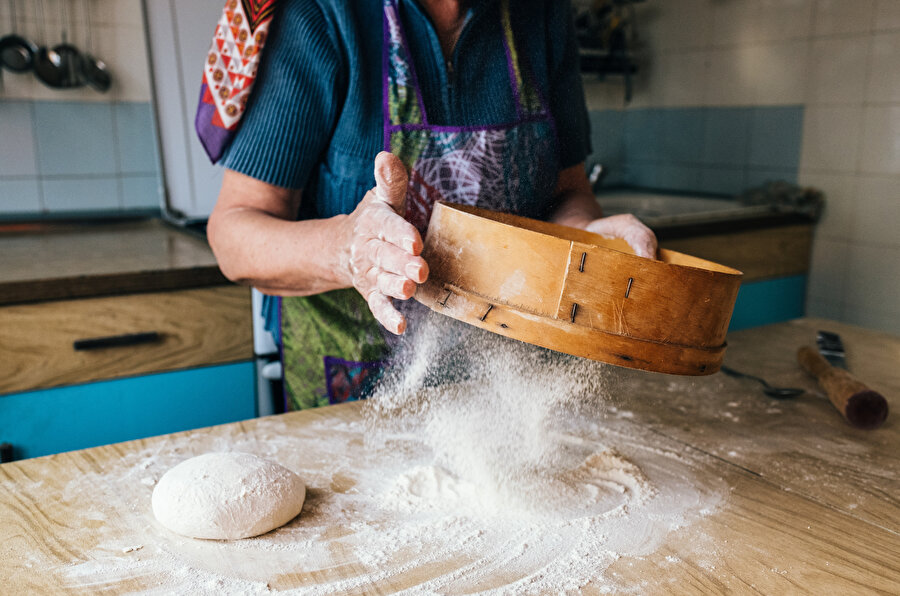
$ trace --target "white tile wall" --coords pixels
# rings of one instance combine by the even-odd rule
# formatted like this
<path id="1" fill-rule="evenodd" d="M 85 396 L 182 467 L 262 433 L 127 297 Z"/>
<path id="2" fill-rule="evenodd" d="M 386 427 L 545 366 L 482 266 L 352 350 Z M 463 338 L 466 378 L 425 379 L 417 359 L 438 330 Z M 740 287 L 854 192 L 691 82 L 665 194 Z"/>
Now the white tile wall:
<path id="1" fill-rule="evenodd" d="M 878 0 L 876 6 L 874 28 L 878 30 L 893 29 L 900 29 L 900 3 L 896 0 Z"/>
<path id="2" fill-rule="evenodd" d="M 799 181 L 824 190 L 828 207 L 816 231 L 807 307 L 810 315 L 831 317 L 900 334 L 900 184 L 900 0 L 681 0 L 640 4 L 638 16 L 644 46 L 640 51 L 643 68 L 636 82 L 635 107 L 731 106 L 801 104 L 805 106 Z M 590 109 L 622 108 L 622 88 L 614 83 L 586 85 Z"/>
<path id="3" fill-rule="evenodd" d="M 760 0 L 761 7 L 758 15 L 756 41 L 767 43 L 786 40 L 805 39 L 809 36 L 812 28 L 812 19 L 815 0 Z"/>
<path id="4" fill-rule="evenodd" d="M 659 72 L 661 101 L 664 106 L 695 106 L 703 103 L 707 77 L 707 54 L 703 51 L 690 50 L 660 56 L 658 63 L 660 67 Z"/>
<path id="5" fill-rule="evenodd" d="M 875 0 L 818 0 L 815 5 L 814 36 L 826 36 L 838 34 L 857 33 L 865 33 L 871 29 L 873 17 L 875 10 Z"/>
<path id="6" fill-rule="evenodd" d="M 753 82 L 753 74 L 755 66 L 755 57 L 753 47 L 711 48 L 708 54 L 709 69 L 705 94 L 705 105 L 715 106 L 753 105 L 756 90 Z"/>
<path id="7" fill-rule="evenodd" d="M 50 89 L 36 80 L 32 74 L 15 74 L 4 72 L 0 92 L 0 99 L 25 99 L 63 101 L 150 101 L 149 74 L 141 4 L 140 0 L 86 0 L 91 15 L 92 31 L 89 39 L 84 9 L 85 0 L 44 0 L 44 21 L 39 20 L 41 3 L 31 0 L 15 0 L 20 31 L 40 45 L 55 45 L 61 41 L 63 29 L 67 31 L 67 39 L 81 49 L 87 48 L 90 40 L 93 54 L 108 65 L 113 79 L 113 86 L 108 93 L 99 93 L 89 88 L 65 90 Z M 5 33 L 9 18 L 8 0 L 3 0 L 0 4 L 0 22 Z M 63 6 L 68 6 L 69 16 L 67 26 L 63 26 Z"/>
<path id="8" fill-rule="evenodd" d="M 863 141 L 861 146 L 859 170 L 867 173 L 888 174 L 900 175 L 900 103 L 892 106 L 877 106 L 871 105 L 865 108 L 863 131 Z"/>
<path id="9" fill-rule="evenodd" d="M 649 14 L 641 24 L 640 34 L 653 41 L 654 47 L 667 51 L 705 48 L 710 44 L 713 20 L 713 14 L 708 8 L 708 0 L 679 0 L 678 4 L 679 18 L 667 18 L 666 12 L 660 11 Z"/>
<path id="10" fill-rule="evenodd" d="M 824 211 L 816 229 L 816 235 L 818 239 L 836 240 L 848 242 L 855 236 L 855 222 L 858 211 L 858 207 L 856 199 L 859 185 L 859 178 L 853 173 L 828 173 L 824 171 L 801 171 L 797 181 L 801 184 L 827 190 L 827 198 Z"/>
<path id="11" fill-rule="evenodd" d="M 854 198 L 856 217 L 848 223 L 850 230 L 849 238 L 865 238 L 868 243 L 888 249 L 900 248 L 900 235 L 897 230 L 900 225 L 900 181 L 895 177 L 878 177 L 864 176 L 859 178 Z M 900 277 L 900 269 L 893 271 L 894 277 Z M 900 295 L 895 298 L 900 302 Z"/>
<path id="12" fill-rule="evenodd" d="M 880 33 L 872 36 L 870 70 L 865 95 L 866 99 L 871 102 L 891 102 L 900 103 L 900 64 L 897 59 L 900 54 L 900 30 L 893 32 Z"/>
<path id="13" fill-rule="evenodd" d="M 805 97 L 809 55 L 809 44 L 805 41 L 789 41 L 757 45 L 749 48 L 750 60 L 749 84 L 752 89 L 751 102 L 755 105 L 790 105 L 803 104 Z"/>
<path id="14" fill-rule="evenodd" d="M 833 37 L 813 40 L 810 53 L 810 70 L 808 76 L 808 87 L 809 99 L 817 104 L 861 104 L 865 95 L 867 70 L 866 68 L 870 44 L 866 37 Z"/>
<path id="15" fill-rule="evenodd" d="M 852 311 L 867 310 L 879 312 L 897 312 L 897 300 L 900 295 L 900 277 L 896 268 L 886 268 L 891 260 L 885 258 L 892 252 L 888 247 L 859 243 L 849 246 L 847 258 L 847 271 L 844 284 L 846 313 Z"/>
<path id="16" fill-rule="evenodd" d="M 0 79 L 0 169 L 0 219 L 10 215 L 54 214 L 91 211 L 152 210 L 159 206 L 158 168 L 149 105 L 151 94 L 141 0 L 43 0 L 44 18 L 41 22 L 41 3 L 30 0 L 12 0 L 17 8 L 18 30 L 43 45 L 60 43 L 63 29 L 62 8 L 68 6 L 67 35 L 73 44 L 107 63 L 114 82 L 109 92 L 101 93 L 89 88 L 61 90 L 47 88 L 30 73 L 16 74 L 4 70 Z M 6 33 L 10 20 L 9 0 L 0 0 L 0 34 Z M 93 19 L 88 36 L 86 4 Z"/>
<path id="17" fill-rule="evenodd" d="M 860 141 L 862 131 L 864 108 L 855 106 L 836 106 L 807 104 L 804 114 L 803 139 L 801 154 L 801 170 L 816 170 L 830 172 L 856 172 Z"/>
<path id="18" fill-rule="evenodd" d="M 852 245 L 846 241 L 829 239 L 819 237 L 812 251 L 812 266 L 818 273 L 810 278 L 808 286 L 808 296 L 812 299 L 842 305 L 844 301 L 844 288 L 847 275 L 847 265 L 849 250 Z"/>
<path id="19" fill-rule="evenodd" d="M 708 3 L 707 8 L 712 8 L 713 20 L 712 43 L 717 46 L 742 45 L 757 41 L 761 9 L 761 3 L 757 1 L 723 1 Z"/>

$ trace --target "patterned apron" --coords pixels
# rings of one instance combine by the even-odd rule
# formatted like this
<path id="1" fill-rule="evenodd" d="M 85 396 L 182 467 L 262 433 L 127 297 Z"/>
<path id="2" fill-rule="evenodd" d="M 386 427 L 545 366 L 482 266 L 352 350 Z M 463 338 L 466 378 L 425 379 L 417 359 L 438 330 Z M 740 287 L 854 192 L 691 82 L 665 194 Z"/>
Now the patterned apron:
<path id="1" fill-rule="evenodd" d="M 409 171 L 406 218 L 425 234 L 434 202 L 440 200 L 537 217 L 546 212 L 558 174 L 558 153 L 554 123 L 543 95 L 522 63 L 513 34 L 508 0 L 501 0 L 501 21 L 509 80 L 517 116 L 513 122 L 481 126 L 447 126 L 430 124 L 401 20 L 397 0 L 384 0 L 383 103 L 385 149 L 398 156 Z M 287 408 L 297 409 L 367 397 L 385 364 L 387 349 L 386 333 L 371 315 L 363 298 L 353 288 L 307 297 L 283 298 L 279 307 Z"/>

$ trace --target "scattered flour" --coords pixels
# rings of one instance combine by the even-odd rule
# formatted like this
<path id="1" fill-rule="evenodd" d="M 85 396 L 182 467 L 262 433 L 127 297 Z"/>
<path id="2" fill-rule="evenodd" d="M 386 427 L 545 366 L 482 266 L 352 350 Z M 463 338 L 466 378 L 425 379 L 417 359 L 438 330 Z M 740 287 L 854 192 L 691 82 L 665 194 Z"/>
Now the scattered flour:
<path id="1" fill-rule="evenodd" d="M 356 422 L 317 417 L 304 425 L 288 425 L 278 417 L 261 421 L 253 431 L 224 430 L 191 442 L 173 439 L 139 453 L 126 454 L 115 471 L 89 472 L 68 484 L 68 499 L 80 493 L 97 494 L 95 518 L 116 518 L 116 523 L 95 528 L 94 545 L 81 560 L 54 570 L 67 587 L 100 590 L 123 578 L 139 578 L 147 593 L 258 594 L 289 588 L 310 595 L 348 593 L 410 584 L 409 594 L 529 594 L 577 592 L 588 584 L 597 592 L 641 590 L 639 586 L 622 585 L 606 570 L 620 558 L 652 555 L 669 534 L 716 510 L 723 487 L 700 486 L 694 479 L 693 462 L 630 417 L 605 414 L 607 367 L 508 340 L 437 317 L 419 330 Z M 172 465 L 192 455 L 212 451 L 244 451 L 275 461 L 300 475 L 308 487 L 302 516 L 266 535 L 239 541 L 195 541 L 166 531 L 154 520 L 149 504 L 154 482 Z M 117 487 L 129 487 L 118 500 L 113 497 Z M 112 483 L 106 499 L 96 492 Z"/>

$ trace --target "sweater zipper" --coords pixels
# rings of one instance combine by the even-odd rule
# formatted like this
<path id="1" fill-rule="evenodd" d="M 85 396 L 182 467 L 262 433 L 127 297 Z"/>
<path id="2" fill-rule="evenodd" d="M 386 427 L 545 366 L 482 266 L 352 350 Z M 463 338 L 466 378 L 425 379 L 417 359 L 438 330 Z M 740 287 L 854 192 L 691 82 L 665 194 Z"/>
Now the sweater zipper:
<path id="1" fill-rule="evenodd" d="M 447 76 L 448 84 L 448 88 L 452 90 L 455 80 L 455 72 L 453 63 L 453 59 L 452 57 L 446 60 Z"/>
<path id="2" fill-rule="evenodd" d="M 449 57 L 445 59 L 447 82 L 447 88 L 444 93 L 445 101 L 445 108 L 448 114 L 450 113 L 450 103 L 452 99 L 452 94 L 454 90 L 456 75 L 455 63 L 457 60 L 460 46 L 462 45 L 467 34 L 472 27 L 473 23 L 480 15 L 481 11 L 475 9 L 472 12 L 461 30 L 460 35 Z"/>

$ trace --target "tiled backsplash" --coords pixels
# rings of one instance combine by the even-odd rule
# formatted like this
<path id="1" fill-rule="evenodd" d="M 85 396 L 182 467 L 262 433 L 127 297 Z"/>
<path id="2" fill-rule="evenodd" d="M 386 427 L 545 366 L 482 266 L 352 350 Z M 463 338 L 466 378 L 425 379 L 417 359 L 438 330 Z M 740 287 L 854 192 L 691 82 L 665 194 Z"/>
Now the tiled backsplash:
<path id="1" fill-rule="evenodd" d="M 61 41 L 63 25 L 61 21 L 68 10 L 69 19 L 66 25 L 68 40 L 80 49 L 89 48 L 89 52 L 106 64 L 112 75 L 112 85 L 108 93 L 100 93 L 87 86 L 63 91 L 52 89 L 40 83 L 32 73 L 16 74 L 5 71 L 0 82 L 0 100 L 21 100 L 82 101 L 106 103 L 113 101 L 149 101 L 151 92 L 141 0 L 2 0 L 0 4 L 0 26 L 3 34 L 8 33 L 10 1 L 16 4 L 17 32 L 40 45 L 54 46 Z M 84 10 L 85 5 L 89 8 L 91 17 L 91 33 L 89 37 Z"/>
<path id="2" fill-rule="evenodd" d="M 0 218 L 80 213 L 159 209 L 161 188 L 150 96 L 150 85 L 141 0 L 42 0 L 13 0 L 18 20 L 17 31 L 40 44 L 58 44 L 62 26 L 60 19 L 67 7 L 70 17 L 69 39 L 79 48 L 93 47 L 91 52 L 106 63 L 112 75 L 112 86 L 106 94 L 88 87 L 60 90 L 43 86 L 31 72 L 19 74 L 3 71 L 0 84 Z M 9 23 L 9 1 L 0 1 L 0 24 Z M 93 35 L 87 35 L 84 7 L 90 8 Z"/>
<path id="3" fill-rule="evenodd" d="M 816 230 L 808 288 L 807 313 L 900 333 L 900 236 L 896 232 L 900 208 L 900 0 L 655 0 L 636 5 L 641 47 L 633 102 L 623 111 L 623 86 L 614 76 L 604 83 L 591 76 L 585 77 L 587 100 L 592 113 L 594 146 L 598 156 L 610 160 L 614 176 L 618 155 L 620 175 L 634 181 L 688 188 L 697 182 L 695 160 L 702 145 L 698 190 L 711 189 L 731 194 L 743 175 L 747 187 L 779 171 L 795 170 L 798 183 L 822 189 L 826 196 L 825 213 Z M 622 144 L 630 117 L 622 113 L 647 112 L 636 120 L 657 121 L 653 126 L 637 126 L 639 136 L 651 129 L 655 142 L 643 151 L 669 151 L 661 141 L 674 124 L 659 121 L 685 118 L 678 140 L 699 137 L 697 119 L 706 121 L 701 143 L 683 152 L 691 157 L 686 165 L 656 158 L 638 160 L 638 171 L 630 173 L 636 158 Z M 753 120 L 771 106 L 772 118 L 764 117 L 772 137 L 768 142 Z M 760 156 L 778 168 L 759 164 Z M 711 158 L 721 161 L 714 167 L 707 167 Z"/>
<path id="4" fill-rule="evenodd" d="M 159 209 L 161 185 L 152 110 L 148 102 L 105 103 L 62 101 L 14 101 L 0 101 L 0 171 L 0 213 L 9 215 L 56 214 L 90 211 L 110 212 Z"/>
<path id="5" fill-rule="evenodd" d="M 623 184 L 670 191 L 706 193 L 729 196 L 772 180 L 797 181 L 802 136 L 803 106 L 758 106 L 748 107 L 642 108 L 627 110 L 599 110 L 591 112 L 593 154 L 589 162 L 598 162 L 609 168 L 606 184 Z"/>

